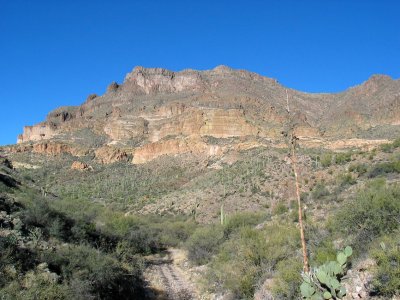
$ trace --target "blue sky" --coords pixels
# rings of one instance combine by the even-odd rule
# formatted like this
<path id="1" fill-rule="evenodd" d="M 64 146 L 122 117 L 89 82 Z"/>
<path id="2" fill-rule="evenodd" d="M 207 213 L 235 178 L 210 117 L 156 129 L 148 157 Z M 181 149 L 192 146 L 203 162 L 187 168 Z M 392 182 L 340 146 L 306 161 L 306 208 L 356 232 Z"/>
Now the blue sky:
<path id="1" fill-rule="evenodd" d="M 370 75 L 378 73 L 387 74 L 395 78 L 400 78 L 400 1 L 374 0 L 335 0 L 217 1 L 160 1 L 143 0 L 139 1 L 79 1 L 75 0 L 63 1 L 12 1 L 0 0 L 0 145 L 15 143 L 17 134 L 21 133 L 24 125 L 31 125 L 43 120 L 50 110 L 63 105 L 79 105 L 91 93 L 102 94 L 111 81 L 121 82 L 127 72 L 137 65 L 148 67 L 160 67 L 176 70 L 188 68 L 199 69 L 210 69 L 221 64 L 252 71 L 275 78 L 285 86 L 308 92 L 337 92 L 365 81 Z"/>

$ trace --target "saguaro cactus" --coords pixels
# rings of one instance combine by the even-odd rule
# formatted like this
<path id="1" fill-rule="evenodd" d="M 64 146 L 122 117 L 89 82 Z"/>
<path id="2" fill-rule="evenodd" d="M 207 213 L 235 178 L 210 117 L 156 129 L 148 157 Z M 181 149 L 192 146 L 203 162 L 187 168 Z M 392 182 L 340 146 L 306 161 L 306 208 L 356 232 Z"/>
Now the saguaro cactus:
<path id="1" fill-rule="evenodd" d="M 220 221 L 221 225 L 224 225 L 225 219 L 224 210 L 224 206 L 222 203 L 220 210 Z"/>

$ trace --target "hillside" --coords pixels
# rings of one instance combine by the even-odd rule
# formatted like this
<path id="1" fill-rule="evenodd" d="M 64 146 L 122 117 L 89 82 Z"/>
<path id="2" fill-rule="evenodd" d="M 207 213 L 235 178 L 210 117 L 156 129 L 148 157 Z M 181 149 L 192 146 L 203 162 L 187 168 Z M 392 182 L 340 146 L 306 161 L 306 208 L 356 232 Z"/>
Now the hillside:
<path id="1" fill-rule="evenodd" d="M 75 290 L 82 290 L 89 299 L 118 299 L 136 296 L 145 299 L 179 299 L 184 294 L 185 299 L 300 299 L 301 264 L 296 193 L 290 155 L 283 133 L 288 127 L 287 106 L 289 102 L 295 133 L 299 139 L 297 158 L 309 256 L 313 268 L 335 258 L 337 252 L 349 244 L 354 250 L 351 262 L 346 265 L 347 299 L 394 299 L 399 294 L 400 258 L 396 244 L 400 227 L 400 165 L 400 81 L 376 74 L 360 85 L 336 94 L 309 94 L 284 87 L 275 80 L 249 72 L 220 66 L 210 71 L 185 70 L 178 72 L 138 67 L 126 75 L 123 84 L 111 83 L 104 95 L 89 95 L 84 103 L 77 107 L 61 107 L 50 113 L 43 123 L 25 127 L 16 145 L 0 147 L 1 243 L 14 260 L 19 262 L 15 272 L 9 272 L 10 260 L 0 260 L 0 272 L 7 275 L 1 285 L 2 296 L 26 299 L 37 289 L 44 293 L 58 293 L 58 299 L 79 298 Z M 79 260 L 69 269 L 75 255 L 93 256 L 96 250 L 106 263 L 98 270 L 92 266 L 98 262 L 94 257 L 86 264 Z M 100 289 L 110 268 L 114 270 L 109 288 Z M 27 256 L 14 256 L 20 249 L 26 249 L 36 260 L 27 262 Z M 41 282 L 51 282 L 50 290 L 37 288 Z M 33 275 L 39 282 L 26 283 Z M 177 291 L 171 285 L 181 286 Z M 64 254 L 68 261 L 60 259 Z"/>

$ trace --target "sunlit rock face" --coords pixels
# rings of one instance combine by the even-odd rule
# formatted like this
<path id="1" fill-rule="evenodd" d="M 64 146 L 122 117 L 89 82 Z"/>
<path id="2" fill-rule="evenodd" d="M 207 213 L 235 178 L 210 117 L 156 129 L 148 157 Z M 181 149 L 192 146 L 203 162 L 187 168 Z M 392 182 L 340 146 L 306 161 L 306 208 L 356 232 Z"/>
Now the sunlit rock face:
<path id="1" fill-rule="evenodd" d="M 185 91 L 193 91 L 200 90 L 204 85 L 199 72 L 195 71 L 190 71 L 174 72 L 160 68 L 150 68 L 136 67 L 132 72 L 127 74 L 125 79 L 125 83 L 135 84 L 143 90 L 146 94 L 155 93 L 173 93 Z"/>
<path id="2" fill-rule="evenodd" d="M 20 143 L 28 141 L 40 141 L 44 139 L 49 139 L 53 137 L 56 134 L 54 130 L 47 124 L 37 124 L 39 125 L 29 126 L 25 126 L 24 129 L 23 134 L 19 135 L 17 139 L 17 143 Z"/>
<path id="3" fill-rule="evenodd" d="M 282 131 L 287 129 L 289 117 L 286 107 L 290 106 L 291 123 L 295 125 L 295 133 L 304 144 L 331 148 L 335 145 L 349 145 L 346 141 L 356 138 L 364 145 L 378 144 L 400 130 L 400 82 L 384 75 L 376 75 L 360 85 L 337 94 L 310 94 L 285 88 L 273 79 L 242 70 L 235 70 L 225 66 L 219 66 L 214 69 L 205 71 L 187 70 L 175 72 L 160 68 L 149 68 L 137 67 L 127 74 L 122 85 L 114 82 L 109 85 L 103 95 L 90 94 L 79 107 L 61 107 L 49 113 L 45 121 L 33 126 L 27 126 L 17 140 L 25 151 L 34 151 L 45 154 L 70 153 L 81 154 L 76 149 L 85 149 L 96 156 L 99 162 L 131 161 L 135 163 L 143 163 L 163 155 L 174 155 L 187 154 L 211 156 L 222 155 L 227 148 L 219 146 L 218 140 L 230 139 L 231 151 L 244 140 L 255 141 L 260 145 L 268 141 L 277 145 L 282 144 Z M 39 144 L 30 147 L 28 143 Z"/>

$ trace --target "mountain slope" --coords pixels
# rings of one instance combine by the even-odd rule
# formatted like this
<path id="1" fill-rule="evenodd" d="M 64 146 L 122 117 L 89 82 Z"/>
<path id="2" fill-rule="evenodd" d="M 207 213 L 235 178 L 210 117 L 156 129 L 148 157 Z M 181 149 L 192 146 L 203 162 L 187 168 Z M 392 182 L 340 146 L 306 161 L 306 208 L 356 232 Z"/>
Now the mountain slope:
<path id="1" fill-rule="evenodd" d="M 333 141 L 354 138 L 390 138 L 390 132 L 399 132 L 400 112 L 400 81 L 381 75 L 373 76 L 361 85 L 337 94 L 309 94 L 285 88 L 275 80 L 242 70 L 234 70 L 224 66 L 219 66 L 212 70 L 206 71 L 185 70 L 180 72 L 174 72 L 163 69 L 135 67 L 132 72 L 127 74 L 123 84 L 112 83 L 103 96 L 90 95 L 85 103 L 77 107 L 62 107 L 50 113 L 45 121 L 37 125 L 24 127 L 24 134 L 19 136 L 18 141 L 22 146 L 19 151 L 32 151 L 47 153 L 67 152 L 77 156 L 94 153 L 100 161 L 131 160 L 135 163 L 143 163 L 160 156 L 190 153 L 206 157 L 223 155 L 228 149 L 218 145 L 218 139 L 234 138 L 230 146 L 234 148 L 242 148 L 244 142 L 251 143 L 255 146 L 281 143 L 280 133 L 286 121 L 286 90 L 288 90 L 291 110 L 295 113 L 297 135 L 308 141 L 308 145 L 329 146 Z M 360 146 L 376 142 L 357 141 L 349 145 Z M 41 145 L 29 145 L 30 142 Z"/>

